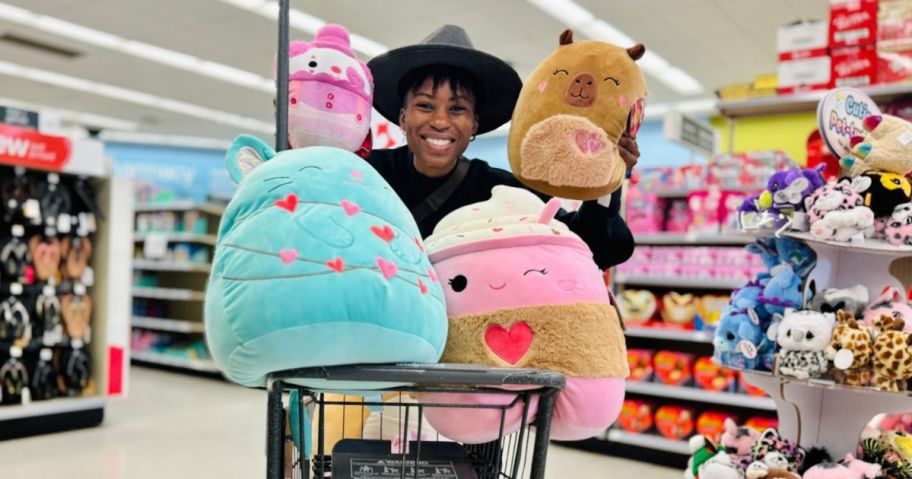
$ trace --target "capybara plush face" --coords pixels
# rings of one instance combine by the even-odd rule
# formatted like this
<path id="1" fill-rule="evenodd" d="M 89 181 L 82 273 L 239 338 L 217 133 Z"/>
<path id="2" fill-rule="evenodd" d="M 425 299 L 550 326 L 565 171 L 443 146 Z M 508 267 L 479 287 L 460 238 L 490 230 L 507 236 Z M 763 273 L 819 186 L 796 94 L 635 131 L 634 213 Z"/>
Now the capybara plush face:
<path id="1" fill-rule="evenodd" d="M 625 176 L 625 164 L 619 155 L 617 143 L 626 129 L 634 136 L 642 120 L 646 91 L 645 80 L 635 61 L 644 55 L 645 48 L 642 44 L 626 49 L 602 42 L 589 40 L 573 43 L 571 31 L 567 30 L 561 35 L 559 47 L 537 67 L 525 83 L 514 111 L 509 139 L 509 157 L 513 173 L 525 184 L 541 192 L 559 197 L 585 200 L 598 198 L 618 189 Z"/>

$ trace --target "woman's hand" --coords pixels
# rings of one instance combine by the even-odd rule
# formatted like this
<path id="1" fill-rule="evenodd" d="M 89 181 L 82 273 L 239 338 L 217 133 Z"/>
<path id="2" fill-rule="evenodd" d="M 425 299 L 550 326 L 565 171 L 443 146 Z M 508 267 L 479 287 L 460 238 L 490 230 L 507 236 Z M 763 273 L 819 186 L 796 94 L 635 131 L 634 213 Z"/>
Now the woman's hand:
<path id="1" fill-rule="evenodd" d="M 633 167 L 637 164 L 640 154 L 636 140 L 630 136 L 625 132 L 620 139 L 618 143 L 619 148 L 619 152 L 626 165 L 626 171 L 631 171 Z"/>

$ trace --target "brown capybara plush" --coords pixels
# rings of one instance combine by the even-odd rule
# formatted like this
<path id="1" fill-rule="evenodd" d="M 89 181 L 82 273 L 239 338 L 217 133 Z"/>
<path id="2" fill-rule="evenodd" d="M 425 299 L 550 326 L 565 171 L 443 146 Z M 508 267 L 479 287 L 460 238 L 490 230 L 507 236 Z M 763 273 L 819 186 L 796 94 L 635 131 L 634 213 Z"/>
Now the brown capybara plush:
<path id="1" fill-rule="evenodd" d="M 642 119 L 646 92 L 645 80 L 635 61 L 643 56 L 645 48 L 641 43 L 626 49 L 602 42 L 589 40 L 573 43 L 571 30 L 567 30 L 560 36 L 559 47 L 536 68 L 523 86 L 513 114 L 508 147 L 509 159 L 514 175 L 528 186 L 543 193 L 564 198 L 583 200 L 596 199 L 618 190 L 625 176 L 626 167 L 619 153 L 617 143 L 626 129 L 634 137 Z"/>

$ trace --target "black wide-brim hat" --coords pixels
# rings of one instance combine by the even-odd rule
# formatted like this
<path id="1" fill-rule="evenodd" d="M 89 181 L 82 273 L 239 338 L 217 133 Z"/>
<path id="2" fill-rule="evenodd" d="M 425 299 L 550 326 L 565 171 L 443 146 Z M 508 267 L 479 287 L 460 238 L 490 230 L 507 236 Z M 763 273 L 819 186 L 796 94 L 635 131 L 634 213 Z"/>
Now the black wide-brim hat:
<path id="1" fill-rule="evenodd" d="M 367 63 L 375 81 L 374 108 L 391 122 L 398 125 L 400 111 L 403 105 L 404 87 L 401 83 L 405 75 L 418 68 L 433 65 L 442 65 L 460 68 L 473 75 L 480 92 L 475 92 L 480 99 L 475 109 L 478 117 L 478 135 L 494 130 L 509 121 L 522 86 L 522 82 L 517 73 L 510 65 L 494 56 L 475 49 L 465 31 L 457 26 L 445 25 L 417 44 L 395 49 L 374 58 Z"/>

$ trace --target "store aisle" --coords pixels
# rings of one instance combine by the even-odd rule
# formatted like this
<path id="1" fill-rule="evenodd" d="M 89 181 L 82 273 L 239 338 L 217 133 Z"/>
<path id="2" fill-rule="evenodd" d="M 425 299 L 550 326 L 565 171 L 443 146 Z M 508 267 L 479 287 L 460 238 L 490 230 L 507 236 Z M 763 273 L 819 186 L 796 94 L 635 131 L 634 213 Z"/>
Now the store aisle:
<path id="1" fill-rule="evenodd" d="M 37 477 L 66 477 L 74 479 L 150 479 L 173 478 L 220 479 L 263 477 L 264 472 L 265 392 L 234 386 L 222 381 L 192 377 L 134 366 L 131 371 L 130 398 L 114 401 L 108 406 L 105 424 L 100 428 L 0 442 L 0 475 L 5 479 L 33 479 Z M 682 475 L 679 471 L 553 446 L 550 453 L 548 478 L 637 477 L 643 479 L 677 479 Z"/>

